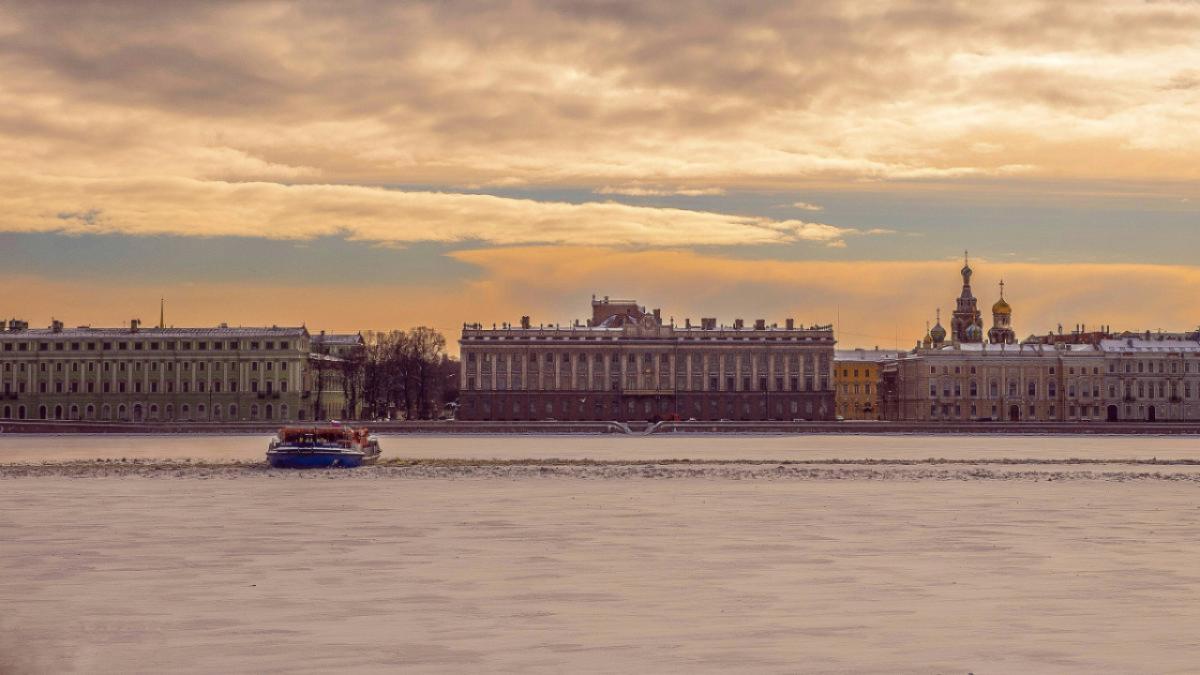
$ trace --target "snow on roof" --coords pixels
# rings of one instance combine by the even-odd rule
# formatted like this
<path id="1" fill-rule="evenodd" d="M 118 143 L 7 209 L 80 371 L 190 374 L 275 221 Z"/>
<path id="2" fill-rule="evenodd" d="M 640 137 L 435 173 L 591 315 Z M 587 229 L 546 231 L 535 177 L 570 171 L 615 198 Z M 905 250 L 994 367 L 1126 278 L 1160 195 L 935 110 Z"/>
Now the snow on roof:
<path id="1" fill-rule="evenodd" d="M 900 352 L 893 350 L 876 350 L 855 349 L 851 350 L 835 350 L 834 361 L 843 361 L 876 362 L 897 358 Z"/>
<path id="2" fill-rule="evenodd" d="M 31 338 L 121 338 L 135 339 L 156 338 L 189 338 L 250 337 L 305 337 L 308 333 L 304 327 L 220 327 L 198 328 L 139 328 L 136 332 L 125 327 L 119 328 L 65 327 L 57 331 L 50 328 L 32 328 L 10 331 L 0 331 L 0 339 L 19 340 Z"/>
<path id="3" fill-rule="evenodd" d="M 1200 353 L 1200 342 L 1177 340 L 1165 340 L 1129 338 L 1125 339 L 1109 339 L 1100 341 L 1100 349 L 1106 352 L 1173 353 Z"/>
<path id="4" fill-rule="evenodd" d="M 312 336 L 312 339 L 315 344 L 332 345 L 343 345 L 354 346 L 362 343 L 362 336 L 358 333 L 346 333 L 342 334 L 336 333 L 320 333 Z"/>

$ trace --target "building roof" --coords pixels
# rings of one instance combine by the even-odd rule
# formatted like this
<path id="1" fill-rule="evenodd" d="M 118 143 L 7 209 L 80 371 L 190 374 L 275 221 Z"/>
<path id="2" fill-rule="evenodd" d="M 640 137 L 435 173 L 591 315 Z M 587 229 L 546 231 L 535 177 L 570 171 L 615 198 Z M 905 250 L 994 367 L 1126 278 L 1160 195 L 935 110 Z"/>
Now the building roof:
<path id="1" fill-rule="evenodd" d="M 1181 340 L 1168 340 L 1129 338 L 1125 339 L 1108 339 L 1100 341 L 1100 349 L 1107 352 L 1172 353 L 1200 353 L 1200 342 Z"/>
<path id="2" fill-rule="evenodd" d="M 851 350 L 835 350 L 834 361 L 880 362 L 880 361 L 898 358 L 900 352 L 893 350 L 881 350 L 853 349 Z"/>
<path id="3" fill-rule="evenodd" d="M 32 328 L 0 331 L 0 340 L 19 340 L 33 338 L 84 338 L 112 339 L 179 338 L 292 337 L 298 338 L 309 336 L 305 327 L 234 327 L 166 328 L 143 328 L 133 331 L 126 327 L 116 328 L 96 328 L 85 326 L 72 328 L 65 327 L 58 330 L 50 328 Z"/>
<path id="4" fill-rule="evenodd" d="M 319 345 L 333 345 L 356 346 L 363 343 L 363 339 L 361 333 L 328 333 L 322 332 L 311 336 L 313 343 Z"/>

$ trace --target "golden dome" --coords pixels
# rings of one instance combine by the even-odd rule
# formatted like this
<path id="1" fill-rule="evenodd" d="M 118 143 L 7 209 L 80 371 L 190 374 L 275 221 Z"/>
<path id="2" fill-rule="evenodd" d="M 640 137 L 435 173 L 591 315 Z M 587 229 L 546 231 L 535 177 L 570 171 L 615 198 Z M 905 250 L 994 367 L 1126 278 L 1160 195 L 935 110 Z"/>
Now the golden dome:
<path id="1" fill-rule="evenodd" d="M 1011 316 L 1012 312 L 1011 306 L 1006 301 L 1004 298 L 1004 293 L 1005 283 L 1002 278 L 999 283 L 1000 291 L 1000 299 L 993 305 L 992 309 L 993 315 L 1000 315 Z"/>

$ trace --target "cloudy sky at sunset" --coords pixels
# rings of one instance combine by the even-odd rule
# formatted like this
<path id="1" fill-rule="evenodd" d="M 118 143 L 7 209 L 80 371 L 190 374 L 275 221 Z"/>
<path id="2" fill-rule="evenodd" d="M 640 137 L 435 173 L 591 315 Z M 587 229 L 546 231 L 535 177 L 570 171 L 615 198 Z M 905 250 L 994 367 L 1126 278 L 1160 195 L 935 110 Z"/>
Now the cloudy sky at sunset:
<path id="1" fill-rule="evenodd" d="M 158 297 L 166 296 L 170 324 L 299 324 L 336 330 L 434 325 L 452 334 L 465 321 L 566 322 L 585 315 L 591 294 L 633 297 L 672 316 L 840 322 L 842 345 L 912 345 L 937 307 L 952 306 L 963 249 L 971 249 L 981 304 L 989 308 L 1004 277 L 1020 335 L 1081 323 L 1138 329 L 1186 329 L 1200 324 L 1200 2 L 935 2 L 747 3 L 742 2 L 202 3 L 167 2 L 3 3 L 0 11 L 0 316 L 96 325 L 157 318 Z"/>

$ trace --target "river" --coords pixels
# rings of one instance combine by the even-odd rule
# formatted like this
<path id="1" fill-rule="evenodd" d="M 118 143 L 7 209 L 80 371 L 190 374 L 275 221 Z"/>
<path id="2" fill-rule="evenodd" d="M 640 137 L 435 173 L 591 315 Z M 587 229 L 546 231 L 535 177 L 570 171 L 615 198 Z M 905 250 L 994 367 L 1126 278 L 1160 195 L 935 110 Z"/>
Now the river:
<path id="1" fill-rule="evenodd" d="M 1188 436 L 1062 436 L 900 435 L 798 435 L 782 436 L 732 435 L 573 436 L 551 435 L 398 435 L 381 435 L 385 457 L 419 458 L 652 460 L 657 459 L 738 460 L 886 459 L 1122 459 L 1186 459 L 1200 457 L 1200 438 Z M 22 435 L 4 434 L 0 436 L 0 464 L 99 459 L 186 459 L 211 461 L 254 460 L 263 459 L 269 435 Z"/>

